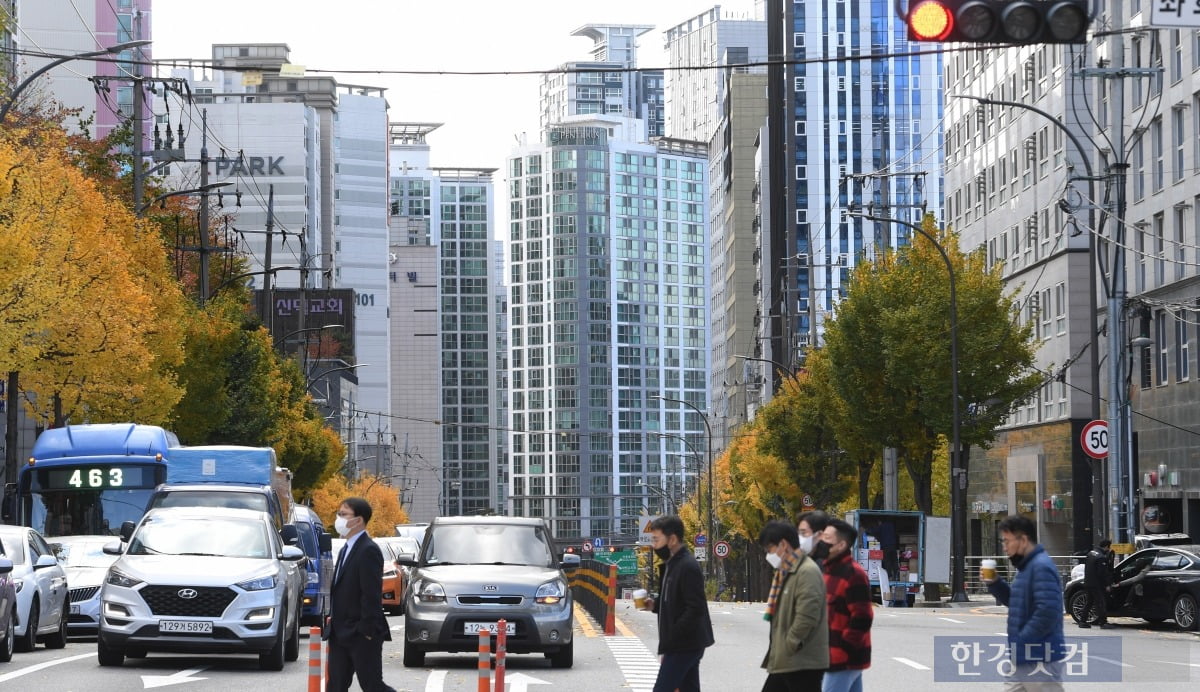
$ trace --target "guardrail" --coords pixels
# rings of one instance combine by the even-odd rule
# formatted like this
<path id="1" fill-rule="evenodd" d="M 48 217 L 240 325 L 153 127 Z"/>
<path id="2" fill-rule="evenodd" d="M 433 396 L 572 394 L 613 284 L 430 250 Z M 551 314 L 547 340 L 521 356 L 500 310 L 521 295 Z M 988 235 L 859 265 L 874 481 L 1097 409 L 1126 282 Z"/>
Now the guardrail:
<path id="1" fill-rule="evenodd" d="M 580 566 L 569 574 L 569 583 L 573 597 L 596 621 L 603 624 L 604 634 L 610 636 L 615 634 L 615 614 L 617 591 L 617 566 L 589 559 L 582 561 Z"/>
<path id="2" fill-rule="evenodd" d="M 966 556 L 965 590 L 969 593 L 987 594 L 986 586 L 979 577 L 979 569 L 982 559 L 994 559 L 997 564 L 997 575 L 1011 582 L 1016 574 L 1016 570 L 1011 564 L 1007 555 Z M 1057 556 L 1051 556 L 1058 570 L 1064 586 L 1069 580 L 1072 568 L 1082 559 L 1074 555 Z"/>

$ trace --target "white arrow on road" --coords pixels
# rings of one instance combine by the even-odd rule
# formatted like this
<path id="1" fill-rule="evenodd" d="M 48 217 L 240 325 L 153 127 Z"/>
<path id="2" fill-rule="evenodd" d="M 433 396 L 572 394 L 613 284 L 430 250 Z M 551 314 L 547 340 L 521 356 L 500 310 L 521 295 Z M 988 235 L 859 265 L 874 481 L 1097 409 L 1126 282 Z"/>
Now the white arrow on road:
<path id="1" fill-rule="evenodd" d="M 507 677 L 505 682 L 509 692 L 526 692 L 529 685 L 548 685 L 549 683 L 533 677 L 518 672 Z"/>
<path id="2" fill-rule="evenodd" d="M 142 675 L 141 678 L 144 685 L 144 689 L 148 689 L 198 681 L 208 679 L 189 677 L 195 674 L 207 669 L 209 666 L 202 666 L 177 672 L 170 675 Z"/>

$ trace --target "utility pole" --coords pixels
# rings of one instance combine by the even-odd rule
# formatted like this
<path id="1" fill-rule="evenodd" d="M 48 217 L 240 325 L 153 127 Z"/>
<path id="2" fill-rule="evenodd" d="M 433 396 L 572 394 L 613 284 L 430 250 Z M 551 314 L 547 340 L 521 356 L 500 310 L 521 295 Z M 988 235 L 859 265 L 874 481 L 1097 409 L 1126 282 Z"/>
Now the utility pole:
<path id="1" fill-rule="evenodd" d="M 207 146 L 207 109 L 202 109 L 202 141 L 200 155 L 200 175 L 201 203 L 199 213 L 199 248 L 200 258 L 199 281 L 199 305 L 203 307 L 208 297 L 209 279 L 209 255 L 211 251 L 209 244 L 209 213 L 208 196 L 209 172 L 208 168 L 209 158 Z"/>
<path id="2" fill-rule="evenodd" d="M 134 60 L 132 67 L 133 71 L 132 78 L 133 102 L 132 124 L 133 204 L 134 211 L 142 209 L 144 190 L 144 153 L 143 149 L 144 133 L 143 113 L 145 108 L 142 78 L 142 61 Z M 134 20 L 135 38 L 142 39 L 142 11 L 137 11 Z"/>
<path id="3" fill-rule="evenodd" d="M 262 317 L 268 333 L 273 333 L 274 312 L 273 305 L 273 277 L 272 270 L 273 232 L 274 221 L 273 214 L 274 192 L 274 185 L 270 184 L 269 188 L 266 227 L 266 236 L 263 301 Z M 305 348 L 307 349 L 307 340 Z"/>

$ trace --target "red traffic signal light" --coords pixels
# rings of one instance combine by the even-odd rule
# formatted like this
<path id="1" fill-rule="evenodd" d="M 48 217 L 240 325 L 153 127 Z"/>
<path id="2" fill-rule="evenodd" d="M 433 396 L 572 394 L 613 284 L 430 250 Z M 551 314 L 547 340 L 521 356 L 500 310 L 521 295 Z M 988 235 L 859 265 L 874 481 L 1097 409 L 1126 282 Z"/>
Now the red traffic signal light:
<path id="1" fill-rule="evenodd" d="M 915 42 L 986 43 L 1003 45 L 1085 43 L 1089 21 L 1087 0 L 916 0 L 909 10 L 906 20 L 909 40 Z"/>

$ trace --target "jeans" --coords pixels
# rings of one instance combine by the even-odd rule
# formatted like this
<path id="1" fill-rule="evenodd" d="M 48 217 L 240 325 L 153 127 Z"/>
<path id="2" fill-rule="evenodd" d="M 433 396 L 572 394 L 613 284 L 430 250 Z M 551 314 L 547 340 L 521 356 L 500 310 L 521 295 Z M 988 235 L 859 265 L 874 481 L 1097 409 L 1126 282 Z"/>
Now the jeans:
<path id="1" fill-rule="evenodd" d="M 664 654 L 653 689 L 653 692 L 700 692 L 699 665 L 704 653 L 703 649 L 698 650 Z"/>
<path id="2" fill-rule="evenodd" d="M 842 670 L 838 671 L 827 671 L 824 676 L 824 680 L 822 686 L 822 692 L 862 692 L 863 688 L 862 683 L 862 670 Z"/>

